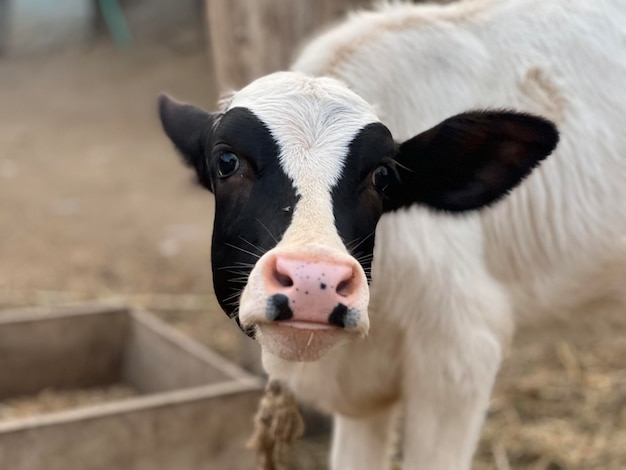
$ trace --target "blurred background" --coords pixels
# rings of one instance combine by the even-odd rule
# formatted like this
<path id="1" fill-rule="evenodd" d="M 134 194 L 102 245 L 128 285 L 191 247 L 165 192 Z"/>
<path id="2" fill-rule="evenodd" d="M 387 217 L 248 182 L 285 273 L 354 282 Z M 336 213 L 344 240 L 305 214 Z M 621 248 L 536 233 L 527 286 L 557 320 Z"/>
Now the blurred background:
<path id="1" fill-rule="evenodd" d="M 212 110 L 221 91 L 239 88 L 256 77 L 287 66 L 307 36 L 344 16 L 348 10 L 369 5 L 369 0 L 99 0 L 0 0 L 0 310 L 22 307 L 68 305 L 86 301 L 117 302 L 148 309 L 175 328 L 249 370 L 258 372 L 257 349 L 218 308 L 212 292 L 210 272 L 210 245 L 213 211 L 212 195 L 198 187 L 162 133 L 156 114 L 156 96 L 163 90 L 180 99 Z M 523 328 L 500 376 L 474 469 L 575 469 L 622 470 L 626 469 L 626 325 L 621 314 L 575 322 L 558 321 Z M 0 421 L 75 405 L 77 399 L 65 400 L 60 392 L 52 405 L 49 394 L 0 403 Z M 314 450 L 301 451 L 302 468 L 324 468 L 326 435 L 321 435 Z M 107 400 L 106 392 L 92 393 L 100 399 Z"/>

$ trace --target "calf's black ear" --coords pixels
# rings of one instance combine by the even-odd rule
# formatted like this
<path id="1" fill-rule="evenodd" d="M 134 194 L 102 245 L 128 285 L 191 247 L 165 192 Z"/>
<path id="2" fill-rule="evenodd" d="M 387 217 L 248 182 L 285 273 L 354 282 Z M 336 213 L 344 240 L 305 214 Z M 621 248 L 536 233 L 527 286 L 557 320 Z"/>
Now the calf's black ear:
<path id="1" fill-rule="evenodd" d="M 184 158 L 185 163 L 195 168 L 201 184 L 211 190 L 211 184 L 205 154 L 205 148 L 210 139 L 215 116 L 197 107 L 177 102 L 163 93 L 158 100 L 159 114 L 164 131 Z"/>
<path id="2" fill-rule="evenodd" d="M 386 192 L 387 197 L 386 210 L 392 210 L 416 203 L 420 203 L 439 210 L 458 212 L 477 209 L 495 202 L 506 194 L 526 177 L 538 163 L 549 155 L 558 143 L 558 133 L 554 124 L 547 120 L 533 115 L 503 111 L 478 111 L 459 114 L 420 134 L 399 145 L 396 159 L 399 183 L 390 186 Z"/>

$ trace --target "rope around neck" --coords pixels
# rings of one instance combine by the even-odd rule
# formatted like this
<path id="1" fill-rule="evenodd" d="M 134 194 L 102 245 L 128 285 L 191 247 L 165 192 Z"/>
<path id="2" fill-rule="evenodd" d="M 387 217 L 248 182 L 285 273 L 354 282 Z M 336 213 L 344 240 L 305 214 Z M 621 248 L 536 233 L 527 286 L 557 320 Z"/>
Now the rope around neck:
<path id="1" fill-rule="evenodd" d="M 304 423 L 295 399 L 290 390 L 283 384 L 276 380 L 270 380 L 266 386 L 265 393 L 260 402 L 254 421 L 255 428 L 252 436 L 248 443 L 248 447 L 257 451 L 257 461 L 256 470 L 288 470 L 288 462 L 293 445 L 304 433 Z"/>

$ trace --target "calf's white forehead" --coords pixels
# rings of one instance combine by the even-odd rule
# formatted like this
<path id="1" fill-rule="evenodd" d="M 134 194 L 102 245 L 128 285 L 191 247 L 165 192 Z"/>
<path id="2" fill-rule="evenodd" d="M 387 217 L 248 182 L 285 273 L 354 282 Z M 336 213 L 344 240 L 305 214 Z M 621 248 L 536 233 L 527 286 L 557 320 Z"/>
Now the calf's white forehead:
<path id="1" fill-rule="evenodd" d="M 322 191 L 328 193 L 339 180 L 349 148 L 349 144 L 363 127 L 378 120 L 371 106 L 339 81 L 324 77 L 315 78 L 296 72 L 278 72 L 259 79 L 235 94 L 228 107 L 246 107 L 265 124 L 280 147 L 279 159 L 285 172 L 293 182 L 298 194 L 304 198 L 309 196 L 318 197 Z"/>

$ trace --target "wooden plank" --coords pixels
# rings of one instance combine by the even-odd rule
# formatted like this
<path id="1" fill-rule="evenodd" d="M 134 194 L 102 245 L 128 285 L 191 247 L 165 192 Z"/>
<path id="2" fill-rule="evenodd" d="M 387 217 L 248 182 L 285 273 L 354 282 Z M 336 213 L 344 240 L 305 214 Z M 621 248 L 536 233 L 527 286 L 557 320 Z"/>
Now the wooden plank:
<path id="1" fill-rule="evenodd" d="M 0 399 L 35 393 L 45 388 L 83 388 L 119 382 L 125 346 L 130 329 L 130 318 L 127 309 L 111 307 L 76 307 L 52 313 L 42 309 L 8 313 L 0 316 Z"/>
<path id="2" fill-rule="evenodd" d="M 119 306 L 84 305 L 65 308 L 39 309 L 5 312 L 0 315 L 0 399 L 37 393 L 46 388 L 65 389 L 94 387 L 121 382 L 132 386 L 141 393 L 153 393 L 232 380 L 248 382 L 254 378 L 212 351 L 200 345 L 149 313 L 137 310 L 130 312 L 127 308 Z"/>
<path id="3" fill-rule="evenodd" d="M 252 429 L 252 419 L 262 390 L 234 382 L 224 384 L 125 400 L 121 402 L 34 419 L 19 424 L 11 423 L 0 424 L 0 460 L 3 468 L 14 470 L 109 470 L 113 468 L 131 468 L 135 470 L 170 470 L 230 469 L 253 468 L 253 454 L 245 449 L 245 442 Z"/>
<path id="4" fill-rule="evenodd" d="M 321 27 L 345 14 L 348 9 L 368 4 L 368 0 L 206 0 L 207 19 L 212 55 L 219 92 L 241 88 L 256 78 L 275 71 L 287 69 L 305 40 Z"/>
<path id="5" fill-rule="evenodd" d="M 230 380 L 250 380 L 250 376 L 224 359 L 191 340 L 157 318 L 144 312 L 134 310 L 132 327 L 125 353 L 122 374 L 123 381 L 131 385 L 142 393 L 151 393 L 196 386 Z"/>
<path id="6" fill-rule="evenodd" d="M 51 307 L 43 307 L 23 308 L 4 310 L 0 311 L 0 326 L 9 323 L 32 322 L 48 319 L 76 316 L 101 315 L 101 314 L 114 313 L 128 314 L 129 309 L 126 305 L 117 303 L 106 304 L 100 303 L 81 303 L 81 304 Z"/>

